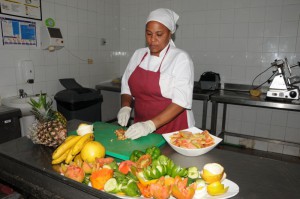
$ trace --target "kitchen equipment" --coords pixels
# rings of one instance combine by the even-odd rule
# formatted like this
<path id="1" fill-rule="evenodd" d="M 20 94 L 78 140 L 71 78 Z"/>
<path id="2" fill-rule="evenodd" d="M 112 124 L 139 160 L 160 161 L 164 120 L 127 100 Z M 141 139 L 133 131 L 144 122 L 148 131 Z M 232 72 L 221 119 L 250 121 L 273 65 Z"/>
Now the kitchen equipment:
<path id="1" fill-rule="evenodd" d="M 42 49 L 48 50 L 51 51 L 58 50 L 64 47 L 64 42 L 63 37 L 59 28 L 56 28 L 43 26 L 41 28 L 41 45 Z"/>
<path id="2" fill-rule="evenodd" d="M 102 143 L 106 150 L 106 155 L 114 157 L 123 160 L 129 160 L 131 154 L 133 150 L 139 150 L 143 151 L 148 147 L 152 146 L 156 146 L 158 147 L 164 144 L 165 142 L 164 138 L 159 134 L 152 133 L 147 136 L 139 138 L 140 139 L 134 140 L 129 139 L 125 140 L 118 140 L 116 135 L 115 132 L 114 134 L 115 130 L 122 128 L 120 126 L 108 123 L 100 122 L 96 122 L 93 124 L 94 128 L 94 132 L 95 140 L 100 142 L 101 143 Z M 68 133 L 68 135 L 75 135 L 77 131 L 73 131 Z"/>
<path id="3" fill-rule="evenodd" d="M 206 72 L 205 72 L 201 75 L 199 80 L 200 84 L 201 90 L 215 90 L 220 88 L 220 75 L 217 73 L 210 71 Z"/>
<path id="4" fill-rule="evenodd" d="M 299 95 L 300 91 L 299 92 L 299 87 L 294 84 L 296 84 L 300 82 L 300 77 L 298 76 L 291 76 L 292 75 L 291 68 L 296 67 L 294 66 L 299 66 L 299 62 L 297 65 L 289 66 L 287 58 L 284 59 L 276 60 L 270 65 L 276 68 L 276 70 L 272 72 L 275 74 L 275 75 L 267 92 L 267 99 L 272 99 L 297 100 L 299 99 Z M 285 72 L 286 68 L 289 72 L 290 75 L 288 78 Z"/>
<path id="5" fill-rule="evenodd" d="M 21 115 L 20 119 L 21 131 L 22 136 L 24 136 L 28 135 L 29 131 L 29 126 L 30 128 L 33 122 L 34 122 L 35 118 L 32 112 L 31 111 L 32 108 L 30 104 L 29 103 L 31 98 L 35 100 L 38 100 L 39 96 L 29 95 L 23 95 L 22 99 L 20 95 L 16 96 L 7 97 L 2 99 L 2 104 L 8 107 L 15 108 L 20 110 L 22 115 Z M 20 91 L 20 93 L 21 95 L 22 91 Z"/>
<path id="6" fill-rule="evenodd" d="M 7 107 L 3 106 L 0 106 L 0 144 L 17 138 L 21 137 L 21 130 L 20 126 L 19 117 L 21 117 L 21 113 L 20 109 Z"/>
<path id="7" fill-rule="evenodd" d="M 91 122 L 101 121 L 101 105 L 103 101 L 102 95 L 94 89 L 88 88 L 83 87 L 79 84 L 72 78 L 68 78 L 64 79 L 59 79 L 60 82 L 66 89 L 58 92 L 54 97 L 57 103 L 57 107 L 58 111 L 62 113 L 66 118 L 68 120 L 74 119 L 78 119 Z"/>

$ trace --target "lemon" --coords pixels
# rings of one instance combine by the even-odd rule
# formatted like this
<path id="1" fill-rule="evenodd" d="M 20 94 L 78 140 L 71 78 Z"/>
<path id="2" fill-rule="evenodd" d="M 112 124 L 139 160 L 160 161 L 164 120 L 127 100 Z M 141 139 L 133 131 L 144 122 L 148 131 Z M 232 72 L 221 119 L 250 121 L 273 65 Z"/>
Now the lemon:
<path id="1" fill-rule="evenodd" d="M 227 192 L 229 187 L 224 188 L 224 187 L 223 183 L 222 185 L 220 181 L 217 181 L 212 183 L 208 185 L 207 186 L 207 190 L 208 194 L 214 196 L 221 195 Z"/>
<path id="2" fill-rule="evenodd" d="M 95 162 L 95 159 L 98 158 L 103 158 L 105 155 L 105 147 L 100 143 L 96 141 L 91 141 L 87 143 L 86 143 L 82 149 L 81 152 L 81 157 L 83 161 L 90 162 L 90 163 Z"/>
<path id="3" fill-rule="evenodd" d="M 257 89 L 251 89 L 250 92 L 251 96 L 253 96 L 257 97 L 261 95 L 261 91 Z"/>
<path id="4" fill-rule="evenodd" d="M 220 164 L 216 163 L 208 163 L 210 164 L 206 164 L 203 168 L 203 170 L 200 174 L 203 180 L 208 184 L 218 181 L 222 181 L 221 180 L 223 177 L 224 173 L 224 169 Z"/>

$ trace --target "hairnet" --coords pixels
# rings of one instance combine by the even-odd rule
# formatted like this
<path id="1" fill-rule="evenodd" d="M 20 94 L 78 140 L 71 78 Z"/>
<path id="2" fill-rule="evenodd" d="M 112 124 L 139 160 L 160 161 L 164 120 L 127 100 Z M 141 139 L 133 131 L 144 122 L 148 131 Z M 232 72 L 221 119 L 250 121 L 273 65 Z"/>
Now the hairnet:
<path id="1" fill-rule="evenodd" d="M 151 12 L 148 17 L 146 23 L 147 23 L 150 21 L 156 21 L 164 25 L 170 30 L 172 34 L 176 31 L 176 23 L 179 18 L 179 16 L 173 11 L 169 9 L 161 8 L 160 8 Z"/>

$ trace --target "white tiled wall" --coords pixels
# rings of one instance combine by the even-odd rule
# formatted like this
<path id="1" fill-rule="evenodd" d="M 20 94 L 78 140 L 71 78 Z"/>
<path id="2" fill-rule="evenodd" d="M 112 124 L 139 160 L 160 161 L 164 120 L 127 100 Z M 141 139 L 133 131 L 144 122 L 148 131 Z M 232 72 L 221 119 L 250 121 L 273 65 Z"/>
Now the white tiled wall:
<path id="1" fill-rule="evenodd" d="M 22 88 L 29 94 L 36 94 L 41 91 L 46 92 L 51 96 L 63 88 L 57 80 L 61 78 L 74 78 L 81 84 L 86 87 L 94 88 L 97 83 L 111 79 L 119 76 L 119 56 L 118 52 L 120 48 L 119 24 L 120 8 L 119 0 L 42 0 L 42 12 L 43 22 L 35 20 L 39 28 L 44 22 L 44 20 L 50 17 L 54 19 L 57 27 L 61 28 L 62 35 L 63 35 L 66 48 L 53 52 L 42 50 L 37 47 L 5 46 L 0 42 L 0 95 L 2 97 L 17 95 L 18 89 Z M 30 59 L 33 61 L 35 72 L 35 83 L 31 85 L 18 83 L 16 77 L 16 69 L 19 61 Z M 87 58 L 93 58 L 94 64 L 87 64 Z M 101 45 L 101 38 L 107 39 L 106 45 Z M 0 17 L 10 17 L 5 14 Z M 21 20 L 29 20 L 24 18 Z"/>
<path id="2" fill-rule="evenodd" d="M 290 63 L 297 63 L 300 59 L 300 0 L 295 0 L 120 0 L 120 49 L 124 53 L 120 61 L 120 69 L 123 73 L 134 50 L 144 46 L 144 33 L 145 21 L 150 11 L 160 7 L 170 8 L 179 14 L 178 28 L 175 34 L 175 44 L 189 53 L 194 61 L 195 69 L 195 80 L 197 80 L 203 72 L 211 70 L 220 73 L 222 82 L 231 83 L 251 84 L 255 76 L 270 66 L 271 62 L 278 58 L 288 57 Z M 226 130 L 233 132 L 300 143 L 300 113 L 286 111 L 233 106 L 228 106 Z M 253 147 L 257 149 L 299 156 L 299 148 L 277 144 L 271 144 L 261 141 L 255 141 Z M 194 101 L 194 109 L 197 126 L 201 126 L 202 114 L 202 102 Z M 269 71 L 256 80 L 257 84 L 265 81 L 273 72 Z M 244 140 L 236 138 L 230 137 L 226 140 L 238 144 Z M 208 110 L 207 126 L 210 127 L 210 114 L 211 106 Z M 221 116 L 218 121 L 218 132 L 221 129 Z M 293 72 L 300 75 L 300 69 L 294 68 Z"/>
<path id="3" fill-rule="evenodd" d="M 115 78 L 123 73 L 134 50 L 145 45 L 144 34 L 145 20 L 150 11 L 160 7 L 171 8 L 179 14 L 178 29 L 175 35 L 175 42 L 178 47 L 187 51 L 191 56 L 195 65 L 195 79 L 197 80 L 203 72 L 211 70 L 220 73 L 222 82 L 250 84 L 256 75 L 267 68 L 274 59 L 286 56 L 292 64 L 300 60 L 300 0 L 294 0 L 42 0 L 42 9 L 43 19 L 50 17 L 55 19 L 57 26 L 61 28 L 65 41 L 67 50 L 63 49 L 51 53 L 34 47 L 8 47 L 0 44 L 0 97 L 16 95 L 19 88 L 23 88 L 28 93 L 46 92 L 51 95 L 62 89 L 58 81 L 59 78 L 73 77 L 84 86 L 93 88 L 97 83 Z M 234 106 L 228 106 L 226 130 L 248 135 L 257 135 L 268 138 L 273 138 L 300 143 L 300 114 L 295 112 Z M 19 61 L 29 59 L 33 60 L 36 76 L 34 85 L 18 84 L 16 78 L 16 67 Z M 270 144 L 260 141 L 255 141 L 253 148 L 299 156 L 299 148 L 277 144 Z M 201 126 L 202 116 L 202 101 L 194 101 L 194 109 L 197 126 Z M 258 78 L 256 83 L 262 82 L 271 75 L 267 73 Z M 237 138 L 227 137 L 228 141 L 238 144 L 243 141 Z M 208 109 L 207 127 L 210 128 L 210 117 L 211 105 Z M 94 64 L 88 65 L 84 60 L 88 58 L 94 58 Z M 219 111 L 218 132 L 221 128 L 221 111 Z M 300 74 L 300 68 L 294 69 L 295 74 Z M 103 38 L 107 40 L 106 45 L 101 45 Z M 37 21 L 39 26 L 42 22 Z M 222 110 L 221 105 L 218 110 Z"/>

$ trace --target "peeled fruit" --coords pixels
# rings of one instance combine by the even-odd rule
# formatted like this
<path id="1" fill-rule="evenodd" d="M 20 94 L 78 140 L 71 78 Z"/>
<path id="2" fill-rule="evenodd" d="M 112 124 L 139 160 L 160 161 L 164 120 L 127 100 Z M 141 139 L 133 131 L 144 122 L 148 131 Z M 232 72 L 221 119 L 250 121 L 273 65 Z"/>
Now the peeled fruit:
<path id="1" fill-rule="evenodd" d="M 69 165 L 69 167 L 68 165 L 64 174 L 67 177 L 74 180 L 79 182 L 83 182 L 85 175 L 84 171 L 81 167 L 74 165 Z"/>
<path id="2" fill-rule="evenodd" d="M 208 184 L 210 184 L 217 181 L 221 181 L 223 177 L 224 173 L 224 169 L 220 164 L 214 163 L 208 163 L 210 164 L 206 164 L 203 168 L 203 170 L 200 174 L 203 180 Z"/>
<path id="3" fill-rule="evenodd" d="M 82 149 L 81 152 L 81 156 L 82 160 L 90 163 L 95 162 L 95 159 L 98 158 L 103 158 L 105 155 L 105 147 L 100 143 L 96 141 L 91 141 L 87 143 L 86 143 Z"/>
<path id="4" fill-rule="evenodd" d="M 212 183 L 207 186 L 207 190 L 208 194 L 214 196 L 221 195 L 227 192 L 229 187 L 227 187 L 225 188 L 223 184 L 222 185 L 220 181 L 215 181 L 217 182 Z"/>
<path id="5" fill-rule="evenodd" d="M 90 125 L 85 123 L 81 123 L 78 127 L 77 130 L 77 134 L 81 136 L 82 136 L 89 133 L 93 133 L 93 125 Z"/>

